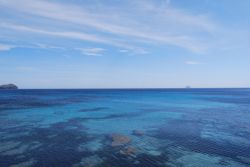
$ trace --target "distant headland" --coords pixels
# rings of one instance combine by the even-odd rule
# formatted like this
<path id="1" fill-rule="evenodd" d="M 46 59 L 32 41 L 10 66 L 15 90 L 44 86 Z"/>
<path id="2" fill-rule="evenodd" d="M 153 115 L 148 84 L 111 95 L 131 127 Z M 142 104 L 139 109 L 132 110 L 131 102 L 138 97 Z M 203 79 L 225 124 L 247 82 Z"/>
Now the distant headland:
<path id="1" fill-rule="evenodd" d="M 0 89 L 18 89 L 18 87 L 14 84 L 3 84 L 5 85 L 0 85 Z"/>

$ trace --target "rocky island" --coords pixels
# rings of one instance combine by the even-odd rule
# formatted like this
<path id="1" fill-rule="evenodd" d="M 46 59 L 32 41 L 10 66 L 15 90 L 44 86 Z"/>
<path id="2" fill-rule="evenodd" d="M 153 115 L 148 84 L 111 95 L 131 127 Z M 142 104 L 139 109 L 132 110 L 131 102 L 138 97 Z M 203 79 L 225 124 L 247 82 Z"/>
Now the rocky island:
<path id="1" fill-rule="evenodd" d="M 18 89 L 18 87 L 14 84 L 3 84 L 5 85 L 0 85 L 0 89 Z"/>

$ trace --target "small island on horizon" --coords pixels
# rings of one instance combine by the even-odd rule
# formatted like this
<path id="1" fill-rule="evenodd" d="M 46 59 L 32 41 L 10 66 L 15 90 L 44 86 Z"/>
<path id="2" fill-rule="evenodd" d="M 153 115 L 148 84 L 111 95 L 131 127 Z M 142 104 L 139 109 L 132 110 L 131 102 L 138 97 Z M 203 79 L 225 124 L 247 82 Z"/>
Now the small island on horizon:
<path id="1" fill-rule="evenodd" d="M 0 85 L 0 89 L 18 89 L 18 87 L 14 84 L 3 84 L 5 85 Z"/>

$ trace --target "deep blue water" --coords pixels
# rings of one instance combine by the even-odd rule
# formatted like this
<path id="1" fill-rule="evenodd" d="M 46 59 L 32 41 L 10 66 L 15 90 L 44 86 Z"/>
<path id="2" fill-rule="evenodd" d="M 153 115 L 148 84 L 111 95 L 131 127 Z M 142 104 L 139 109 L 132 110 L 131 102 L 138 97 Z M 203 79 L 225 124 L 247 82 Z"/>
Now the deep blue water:
<path id="1" fill-rule="evenodd" d="M 219 166 L 234 167 L 250 166 L 250 89 L 151 89 L 97 90 L 0 90 L 0 167 L 28 167 L 32 166 L 43 167 L 133 167 L 194 167 L 215 167 Z M 118 141 L 114 136 L 118 137 Z"/>

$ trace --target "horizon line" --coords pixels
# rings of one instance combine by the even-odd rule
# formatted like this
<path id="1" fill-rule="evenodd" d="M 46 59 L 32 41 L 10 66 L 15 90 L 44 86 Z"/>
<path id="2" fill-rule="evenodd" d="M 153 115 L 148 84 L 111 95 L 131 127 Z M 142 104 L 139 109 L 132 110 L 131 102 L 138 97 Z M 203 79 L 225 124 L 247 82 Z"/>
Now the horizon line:
<path id="1" fill-rule="evenodd" d="M 105 88 L 19 88 L 14 90 L 136 90 L 149 89 L 153 90 L 151 89 L 183 89 L 187 90 L 192 89 L 250 89 L 250 87 L 192 87 L 188 88 L 184 87 L 154 87 L 149 87 L 143 88 L 137 87 L 139 88 L 134 87 L 128 88 L 124 87 L 118 88 L 107 88 L 103 87 Z M 10 89 L 0 89 L 1 90 L 12 90 Z"/>

